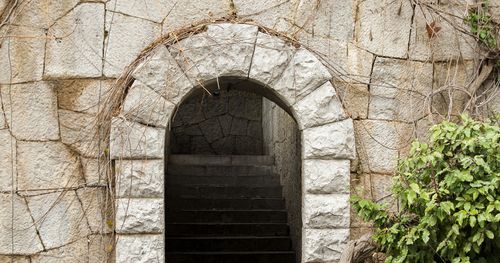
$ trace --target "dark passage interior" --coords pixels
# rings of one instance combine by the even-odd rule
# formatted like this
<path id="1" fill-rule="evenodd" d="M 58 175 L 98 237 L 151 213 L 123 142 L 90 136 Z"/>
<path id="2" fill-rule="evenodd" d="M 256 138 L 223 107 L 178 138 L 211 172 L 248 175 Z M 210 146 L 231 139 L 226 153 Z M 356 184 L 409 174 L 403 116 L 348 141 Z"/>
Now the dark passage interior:
<path id="1" fill-rule="evenodd" d="M 212 95 L 200 88 L 184 101 L 172 121 L 166 179 L 166 262 L 214 262 L 291 263 L 300 261 L 301 203 L 300 172 L 300 135 L 293 118 L 278 106 L 257 93 L 264 88 L 247 82 L 221 82 L 217 85 L 207 85 Z"/>

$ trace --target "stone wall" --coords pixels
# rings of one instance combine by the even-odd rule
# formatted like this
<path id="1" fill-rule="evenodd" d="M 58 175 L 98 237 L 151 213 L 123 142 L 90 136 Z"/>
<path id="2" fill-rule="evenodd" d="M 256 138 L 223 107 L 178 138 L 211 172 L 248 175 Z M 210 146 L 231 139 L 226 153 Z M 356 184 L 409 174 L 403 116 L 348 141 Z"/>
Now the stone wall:
<path id="1" fill-rule="evenodd" d="M 257 155 L 262 154 L 262 97 L 253 93 L 227 88 L 223 88 L 218 91 L 217 95 L 210 95 L 206 92 L 200 90 L 188 98 L 182 103 L 173 119 L 172 123 L 170 153 L 175 154 L 194 154 Z"/>
<path id="2" fill-rule="evenodd" d="M 292 239 L 293 247 L 297 254 L 297 259 L 301 259 L 302 238 L 302 197 L 301 154 L 300 132 L 294 119 L 286 112 L 274 103 L 264 98 L 263 101 L 263 123 L 264 145 L 264 154 L 274 156 L 275 164 L 273 171 L 275 175 L 280 176 L 280 180 L 283 187 L 283 195 L 285 199 L 288 215 L 288 221 L 290 225 L 290 234 Z"/>

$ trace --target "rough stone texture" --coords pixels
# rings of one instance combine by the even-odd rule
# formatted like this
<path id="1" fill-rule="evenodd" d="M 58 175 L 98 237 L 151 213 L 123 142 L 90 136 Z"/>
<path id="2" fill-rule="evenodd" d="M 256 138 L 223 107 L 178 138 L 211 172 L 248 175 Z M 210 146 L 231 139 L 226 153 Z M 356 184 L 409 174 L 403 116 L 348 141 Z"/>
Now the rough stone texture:
<path id="1" fill-rule="evenodd" d="M 173 126 L 170 144 L 170 152 L 176 154 L 242 154 L 249 155 L 262 154 L 262 97 L 254 93 L 238 90 L 238 84 L 228 87 L 223 84 L 218 95 L 212 96 L 199 90 L 186 99 L 179 107 L 173 120 Z"/>
<path id="2" fill-rule="evenodd" d="M 170 119 L 170 115 L 173 113 L 175 106 L 174 104 L 166 100 L 148 87 L 136 80 L 130 89 L 123 103 L 123 113 L 127 119 L 153 126 L 165 128 L 168 124 Z"/>
<path id="3" fill-rule="evenodd" d="M 164 168 L 164 160 L 140 160 L 136 161 L 132 160 L 122 160 L 117 163 L 115 167 L 117 179 L 116 194 L 119 197 L 155 197 L 159 198 L 163 196 Z"/>
<path id="4" fill-rule="evenodd" d="M 303 132 L 303 158 L 306 159 L 324 158 L 333 159 L 355 159 L 355 150 L 353 126 L 353 121 L 350 119 L 345 120 L 321 126 L 305 129 Z"/>
<path id="5" fill-rule="evenodd" d="M 332 194 L 349 193 L 349 186 L 350 166 L 349 160 L 305 160 L 303 166 L 304 187 L 303 185 L 304 192 L 314 194 Z"/>
<path id="6" fill-rule="evenodd" d="M 109 246 L 109 238 L 105 236 L 95 237 L 97 236 L 90 236 L 87 238 L 82 238 L 72 243 L 62 247 L 38 254 L 32 257 L 31 263 L 57 263 L 61 262 L 68 263 L 103 262 L 107 262 L 105 247 Z M 100 248 L 96 246 L 100 244 Z"/>
<path id="7" fill-rule="evenodd" d="M 133 17 L 128 16 L 118 13 L 108 12 L 106 16 L 106 30 L 108 34 L 106 38 L 105 49 L 104 75 L 108 77 L 118 77 L 124 70 L 140 53 L 147 46 L 160 36 L 161 32 L 161 28 L 159 24 Z"/>
<path id="8" fill-rule="evenodd" d="M 49 29 L 48 34 L 49 38 L 47 42 L 45 68 L 44 76 L 48 78 L 94 77 L 101 76 L 102 68 L 102 55 L 104 32 L 104 5 L 97 3 L 82 3 L 59 20 Z"/>
<path id="9" fill-rule="evenodd" d="M 460 1 L 452 1 L 452 3 L 445 3 L 435 7 L 442 12 L 437 17 L 434 12 L 429 10 L 425 7 L 415 9 L 415 16 L 413 22 L 411 35 L 410 39 L 409 54 L 410 59 L 426 61 L 447 61 L 451 59 L 473 59 L 478 57 L 479 48 L 474 38 L 465 33 L 459 32 L 455 28 L 463 28 L 467 30 L 469 26 L 465 24 L 462 18 L 467 9 L 471 8 L 469 5 L 457 3 Z M 426 28 L 427 23 L 433 23 L 441 29 L 430 39 Z"/>
<path id="10" fill-rule="evenodd" d="M 16 142 L 15 138 L 11 136 L 10 132 L 7 130 L 0 130 L 0 158 L 2 165 L 0 165 L 0 191 L 11 191 L 17 187 L 17 182 L 16 159 Z"/>
<path id="11" fill-rule="evenodd" d="M 278 31 L 285 31 L 291 28 L 290 22 L 288 19 L 292 14 L 293 7 L 291 1 L 283 1 L 279 0 L 275 1 L 263 0 L 234 0 L 236 11 L 239 16 L 248 17 L 257 21 L 263 25 L 270 28 L 274 29 Z"/>
<path id="12" fill-rule="evenodd" d="M 364 50 L 352 43 L 348 43 L 347 55 L 349 59 L 346 62 L 346 69 L 349 75 L 353 79 L 349 79 L 349 81 L 359 82 L 368 84 L 370 82 L 370 78 L 374 56 L 373 54 Z"/>
<path id="13" fill-rule="evenodd" d="M 492 0 L 490 3 L 489 8 L 490 6 L 489 10 L 491 17 L 491 18 L 495 23 L 500 24 L 500 1 L 498 0 Z"/>
<path id="14" fill-rule="evenodd" d="M 280 77 L 269 85 L 283 98 L 285 103 L 292 105 L 297 101 L 332 78 L 332 77 L 328 71 L 317 58 L 304 48 L 300 48 L 296 52 L 283 73 Z"/>
<path id="15" fill-rule="evenodd" d="M 99 105 L 103 105 L 109 91 L 115 80 L 75 79 L 71 80 L 62 80 L 54 82 L 54 87 L 57 93 L 58 104 L 59 108 L 72 111 L 93 114 L 97 113 L 100 109 Z"/>
<path id="16" fill-rule="evenodd" d="M 378 55 L 402 58 L 406 57 L 407 55 L 413 9 L 410 1 L 390 1 L 368 0 L 359 3 L 358 8 L 359 8 L 358 15 L 356 35 L 360 47 Z"/>
<path id="17" fill-rule="evenodd" d="M 172 103 L 176 103 L 180 102 L 193 86 L 165 46 L 159 45 L 155 50 L 144 62 L 140 64 L 132 74 L 135 79 L 145 84 Z"/>
<path id="18" fill-rule="evenodd" d="M 5 116 L 1 106 L 3 104 L 0 98 L 0 130 L 5 129 L 7 126 L 5 119 L 4 115 Z"/>
<path id="19" fill-rule="evenodd" d="M 17 154 L 18 190 L 52 189 L 54 188 L 75 187 L 81 184 L 83 180 L 80 169 L 77 157 L 63 144 L 59 142 L 24 142 L 18 141 L 17 146 Z"/>
<path id="20" fill-rule="evenodd" d="M 0 84 L 16 83 L 41 80 L 43 75 L 44 53 L 46 35 L 44 30 L 30 27 L 18 26 L 12 26 L 7 30 L 0 30 L 0 35 L 4 36 L 4 34 L 11 36 L 2 40 L 3 42 L 0 48 Z M 32 38 L 27 39 L 19 38 L 21 36 L 32 36 Z"/>
<path id="21" fill-rule="evenodd" d="M 116 262 L 119 263 L 133 262 L 138 263 L 153 263 L 164 262 L 164 254 L 163 235 L 117 235 L 116 240 Z"/>
<path id="22" fill-rule="evenodd" d="M 30 259 L 29 257 L 17 256 L 1 256 L 0 254 L 0 262 L 13 263 L 31 263 Z M 1 7 L 0 10 L 1 12 Z"/>
<path id="23" fill-rule="evenodd" d="M 59 132 L 57 110 L 57 102 L 56 95 L 51 85 L 47 82 L 34 82 L 36 83 L 18 84 L 10 86 L 0 86 L 0 90 L 2 98 L 2 102 L 7 122 L 13 134 L 17 139 L 22 140 L 42 141 L 59 139 Z"/>
<path id="24" fill-rule="evenodd" d="M 61 137 L 61 141 L 70 148 L 83 156 L 90 157 L 95 157 L 99 156 L 98 141 L 96 137 L 95 128 L 96 122 L 95 124 L 96 117 L 93 115 L 65 110 L 59 110 L 59 116 Z M 104 144 L 100 146 L 104 148 Z"/>
<path id="25" fill-rule="evenodd" d="M 356 121 L 356 139 L 358 143 L 358 153 L 364 171 L 370 171 L 375 173 L 392 174 L 395 170 L 399 154 L 399 150 L 409 146 L 412 135 L 413 125 L 401 123 L 372 120 L 367 120 L 365 121 Z"/>
<path id="26" fill-rule="evenodd" d="M 338 262 L 346 244 L 347 244 L 349 235 L 349 229 L 304 229 L 303 234 L 303 247 L 302 262 L 306 263 L 325 262 Z"/>
<path id="27" fill-rule="evenodd" d="M 319 195 L 315 194 L 305 194 L 303 204 L 303 223 L 305 228 L 348 228 L 350 223 L 349 214 L 349 194 L 323 194 Z"/>
<path id="28" fill-rule="evenodd" d="M 298 115 L 299 123 L 302 127 L 306 128 L 333 122 L 347 118 L 343 110 L 342 104 L 338 98 L 334 88 L 330 82 L 327 82 L 293 105 L 293 108 Z"/>
<path id="29" fill-rule="evenodd" d="M 224 76 L 243 77 L 247 77 L 249 72 L 251 62 L 257 33 L 257 27 L 252 25 L 236 24 L 213 24 L 208 26 L 207 31 L 183 40 L 176 44 L 170 47 L 170 51 L 175 58 L 184 70 L 193 83 L 202 83 L 208 80 Z"/>
<path id="30" fill-rule="evenodd" d="M 6 194 L 0 193 L 0 234 L 0 254 L 11 254 L 12 252 L 16 254 L 34 254 L 44 249 L 38 236 L 34 225 L 26 204 L 25 199 L 16 195 Z M 14 242 L 12 244 L 12 238 Z"/>
<path id="31" fill-rule="evenodd" d="M 358 84 L 340 83 L 335 87 L 338 87 L 340 97 L 343 104 L 345 108 L 345 113 L 349 116 L 354 119 L 364 119 L 368 117 L 368 110 L 370 97 L 370 93 L 368 89 L 368 85 L 362 84 Z"/>
<path id="32" fill-rule="evenodd" d="M 24 2 L 18 2 L 17 12 L 13 19 L 12 24 L 20 25 L 32 28 L 40 28 L 47 29 L 55 22 L 61 18 L 78 4 L 81 0 L 67 0 L 63 2 L 57 2 L 49 0 L 39 0 L 35 1 Z"/>
<path id="33" fill-rule="evenodd" d="M 81 160 L 82 168 L 85 181 L 88 186 L 106 186 L 107 180 L 105 172 L 106 168 L 107 169 L 106 165 L 107 161 L 103 160 L 82 157 Z"/>
<path id="34" fill-rule="evenodd" d="M 172 7 L 173 3 L 167 0 L 151 1 L 144 3 L 140 1 L 125 1 L 111 0 L 106 2 L 106 10 L 110 11 L 124 14 L 152 21 L 157 23 L 161 23 Z"/>
<path id="35" fill-rule="evenodd" d="M 184 0 L 180 0 L 173 2 L 169 1 L 170 6 L 163 22 L 163 32 L 165 36 L 168 32 L 198 21 L 218 17 L 227 16 L 228 12 L 229 3 L 225 1 L 215 0 L 200 1 Z"/>
<path id="36" fill-rule="evenodd" d="M 426 98 L 432 91 L 432 81 L 433 69 L 432 64 L 391 59 L 381 58 L 377 58 L 374 65 L 370 87 L 371 97 L 368 116 L 371 119 L 397 120 L 410 122 L 421 118 L 426 114 L 428 107 L 428 102 Z"/>
<path id="37" fill-rule="evenodd" d="M 164 153 L 163 151 L 164 147 L 165 129 L 149 127 L 135 122 L 127 121 L 121 118 L 116 117 L 112 119 L 110 142 L 110 156 L 112 159 L 127 158 L 156 158 L 160 159 L 163 158 Z"/>
<path id="38" fill-rule="evenodd" d="M 95 234 L 105 234 L 113 232 L 111 221 L 112 223 L 112 201 L 107 195 L 105 187 L 85 187 L 77 190 L 77 194 L 82 206 L 84 213 L 85 219 L 89 226 L 91 232 Z"/>
<path id="39" fill-rule="evenodd" d="M 88 235 L 90 231 L 89 227 L 86 221 L 85 215 L 80 202 L 74 191 L 66 191 L 64 192 L 58 192 L 27 197 L 28 206 L 42 241 L 46 249 L 56 248 L 68 244 Z"/>
<path id="40" fill-rule="evenodd" d="M 137 233 L 162 233 L 164 228 L 163 215 L 163 199 L 154 199 L 150 198 L 144 199 L 127 198 L 125 199 L 117 199 L 116 222 L 116 233 L 126 233 L 130 234 Z"/>
<path id="41" fill-rule="evenodd" d="M 249 75 L 250 79 L 256 80 L 264 84 L 268 84 L 277 79 L 283 73 L 294 53 L 294 48 L 289 44 L 284 41 L 263 33 L 259 32 L 257 37 L 256 44 Z"/>

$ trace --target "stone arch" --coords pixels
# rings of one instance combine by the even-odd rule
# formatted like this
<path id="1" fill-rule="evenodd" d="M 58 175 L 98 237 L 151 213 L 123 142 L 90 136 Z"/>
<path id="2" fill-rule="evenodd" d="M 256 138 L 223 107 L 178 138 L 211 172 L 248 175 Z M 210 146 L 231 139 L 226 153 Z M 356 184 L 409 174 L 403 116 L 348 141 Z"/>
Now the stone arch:
<path id="1" fill-rule="evenodd" d="M 222 77 L 249 80 L 265 88 L 261 92 L 289 112 L 296 119 L 302 138 L 302 262 L 320 262 L 337 260 L 349 236 L 349 173 L 350 161 L 355 157 L 353 121 L 346 115 L 331 83 L 332 77 L 326 67 L 307 49 L 293 46 L 279 38 L 262 32 L 255 25 L 222 23 L 209 25 L 205 31 L 180 41 L 170 46 L 158 45 L 132 73 L 134 80 L 123 102 L 120 115 L 112 119 L 110 146 L 110 157 L 114 160 L 116 179 L 116 202 L 117 206 L 115 227 L 117 235 L 116 262 L 123 262 L 138 257 L 163 262 L 163 186 L 169 122 L 176 108 L 189 93 L 196 88 L 203 88 L 207 82 L 216 82 Z"/>

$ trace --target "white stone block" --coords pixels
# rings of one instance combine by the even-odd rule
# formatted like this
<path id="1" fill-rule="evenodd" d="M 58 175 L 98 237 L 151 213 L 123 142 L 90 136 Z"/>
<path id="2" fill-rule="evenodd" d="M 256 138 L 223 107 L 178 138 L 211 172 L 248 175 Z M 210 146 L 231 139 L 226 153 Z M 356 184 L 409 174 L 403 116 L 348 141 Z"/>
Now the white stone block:
<path id="1" fill-rule="evenodd" d="M 58 106 L 62 109 L 91 114 L 96 113 L 102 108 L 109 92 L 115 81 L 114 79 L 107 80 L 85 79 L 74 79 L 72 80 L 62 80 L 55 82 L 54 86 L 57 92 Z"/>
<path id="2" fill-rule="evenodd" d="M 168 14 L 175 6 L 175 3 L 167 0 L 149 1 L 127 1 L 111 0 L 106 2 L 106 10 L 119 13 L 126 14 L 126 15 L 140 18 L 158 23 L 162 23 L 163 20 Z"/>
<path id="3" fill-rule="evenodd" d="M 116 175 L 116 193 L 118 197 L 156 197 L 158 198 L 163 196 L 164 176 L 164 160 L 123 160 L 117 162 L 115 167 Z"/>
<path id="4" fill-rule="evenodd" d="M 143 19 L 128 16 L 118 13 L 108 12 L 106 16 L 106 31 L 109 33 L 106 39 L 104 66 L 104 75 L 108 77 L 117 77 L 124 73 L 124 69 L 136 59 L 141 52 L 143 50 L 156 39 L 160 37 L 161 31 L 160 25 Z"/>
<path id="5" fill-rule="evenodd" d="M 346 245 L 349 240 L 349 229 L 303 229 L 302 238 L 302 262 L 306 263 L 327 262 L 338 262 Z"/>
<path id="6" fill-rule="evenodd" d="M 368 84 L 370 81 L 370 77 L 374 58 L 373 54 L 363 49 L 352 43 L 348 43 L 347 56 L 348 56 L 347 63 L 347 71 L 352 81 L 364 83 Z"/>
<path id="7" fill-rule="evenodd" d="M 135 122 L 127 121 L 118 117 L 112 119 L 110 142 L 110 156 L 112 159 L 127 158 L 136 158 L 140 159 L 147 158 L 156 158 L 160 159 L 163 158 L 164 154 L 165 129 L 150 127 Z"/>
<path id="8" fill-rule="evenodd" d="M 109 169 L 107 160 L 100 160 L 98 159 L 81 157 L 81 162 L 84 176 L 86 184 L 92 186 L 106 186 L 107 181 L 108 179 L 106 173 L 106 169 Z"/>
<path id="9" fill-rule="evenodd" d="M 162 233 L 164 229 L 163 212 L 164 211 L 163 204 L 163 199 L 158 199 L 148 198 L 144 199 L 128 198 L 117 199 L 116 222 L 116 233 L 123 233 L 131 234 L 138 233 Z"/>
<path id="10" fill-rule="evenodd" d="M 307 128 L 337 121 L 348 118 L 343 112 L 343 107 L 338 97 L 334 88 L 330 82 L 325 83 L 292 106 L 297 115 L 298 122 L 301 128 Z"/>
<path id="11" fill-rule="evenodd" d="M 350 160 L 312 160 L 304 160 L 303 165 L 303 171 L 304 183 L 303 188 L 306 193 L 317 194 L 334 194 L 349 193 L 350 175 Z"/>
<path id="12" fill-rule="evenodd" d="M 0 130 L 0 186 L 0 191 L 11 191 L 17 188 L 16 154 L 17 150 L 16 147 L 17 143 L 15 138 L 11 136 L 9 130 Z"/>
<path id="13" fill-rule="evenodd" d="M 148 125 L 165 128 L 168 124 L 171 116 L 175 108 L 174 104 L 168 101 L 157 93 L 139 81 L 137 79 L 130 88 L 123 103 L 123 113 L 127 119 Z"/>
<path id="14" fill-rule="evenodd" d="M 309 128 L 303 130 L 303 159 L 355 159 L 355 146 L 353 124 L 352 119 L 347 119 L 345 120 L 321 126 Z"/>
<path id="15" fill-rule="evenodd" d="M 18 190 L 25 190 L 50 189 L 56 188 L 76 187 L 84 183 L 81 173 L 77 156 L 72 152 L 63 144 L 59 142 L 24 142 L 19 141 L 17 144 L 17 160 L 18 182 Z"/>
<path id="16" fill-rule="evenodd" d="M 408 45 L 411 27 L 411 23 L 413 14 L 413 10 L 411 2 L 407 1 L 391 1 L 367 0 L 359 3 L 358 8 L 358 22 L 357 38 L 361 47 L 369 51 L 378 55 L 402 58 L 407 56 Z"/>
<path id="17" fill-rule="evenodd" d="M 44 249 L 39 238 L 24 199 L 18 195 L 4 194 L 0 193 L 0 234 L 0 254 L 32 254 L 40 252 Z"/>
<path id="18" fill-rule="evenodd" d="M 49 29 L 48 33 L 49 39 L 47 43 L 45 62 L 45 77 L 50 78 L 95 77 L 101 76 L 102 68 L 102 56 L 104 32 L 104 5 L 99 3 L 82 3 L 72 10 L 59 20 Z"/>
<path id="19" fill-rule="evenodd" d="M 46 249 L 57 248 L 75 241 L 84 237 L 91 233 L 85 218 L 85 215 L 80 202 L 74 191 L 64 191 L 27 197 L 28 206 L 45 248 Z"/>
<path id="20" fill-rule="evenodd" d="M 1 86 L 0 89 L 2 97 L 2 101 L 5 112 L 5 116 L 12 133 L 17 139 L 22 140 L 38 141 L 55 140 L 59 140 L 59 128 L 57 108 L 57 100 L 56 95 L 51 85 L 47 82 L 34 82 L 36 83 L 18 84 L 10 86 Z"/>
<path id="21" fill-rule="evenodd" d="M 82 206 L 84 213 L 85 218 L 89 225 L 89 227 L 92 233 L 105 234 L 113 232 L 112 225 L 108 223 L 113 221 L 112 214 L 112 200 L 108 197 L 107 192 L 107 188 L 101 187 L 85 187 L 77 190 L 77 194 Z"/>
<path id="22" fill-rule="evenodd" d="M 164 252 L 163 235 L 116 235 L 116 263 L 127 263 L 131 262 L 138 263 L 157 263 L 164 262 Z"/>
<path id="23" fill-rule="evenodd" d="M 207 31 L 183 40 L 171 46 L 169 50 L 184 70 L 193 83 L 198 84 L 202 84 L 206 81 L 225 76 L 240 77 L 244 78 L 248 77 L 251 62 L 258 30 L 257 26 L 241 24 L 213 24 L 208 26 Z"/>
<path id="24" fill-rule="evenodd" d="M 99 139 L 96 131 L 97 127 L 96 116 L 87 114 L 60 109 L 59 112 L 60 129 L 61 135 L 61 141 L 70 148 L 83 156 L 90 157 L 99 157 L 100 152 L 98 148 L 99 144 Z M 108 138 L 100 138 L 101 147 L 103 148 Z"/>
<path id="25" fill-rule="evenodd" d="M 313 55 L 307 50 L 303 48 L 299 48 L 296 52 L 280 78 L 269 85 L 285 100 L 285 103 L 293 104 L 332 78 L 332 77 L 327 68 Z"/>
<path id="26" fill-rule="evenodd" d="M 193 86 L 170 53 L 164 45 L 156 47 L 152 54 L 145 58 L 145 60 L 133 71 L 132 76 L 152 89 L 172 103 L 176 103 L 180 102 Z"/>
<path id="27" fill-rule="evenodd" d="M 349 194 L 323 194 L 319 195 L 313 194 L 305 194 L 304 197 L 302 212 L 303 212 L 303 221 L 304 227 L 309 228 L 327 229 L 332 228 L 348 228 L 350 223 L 350 216 Z"/>

